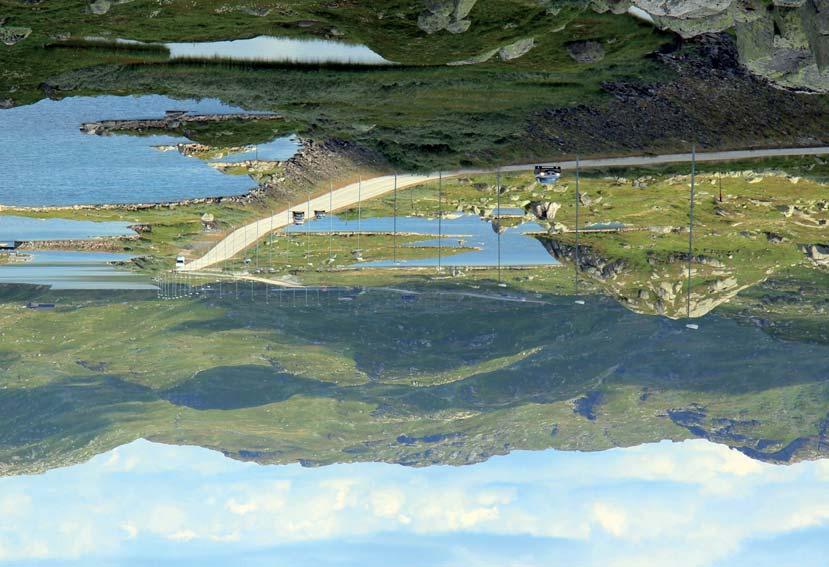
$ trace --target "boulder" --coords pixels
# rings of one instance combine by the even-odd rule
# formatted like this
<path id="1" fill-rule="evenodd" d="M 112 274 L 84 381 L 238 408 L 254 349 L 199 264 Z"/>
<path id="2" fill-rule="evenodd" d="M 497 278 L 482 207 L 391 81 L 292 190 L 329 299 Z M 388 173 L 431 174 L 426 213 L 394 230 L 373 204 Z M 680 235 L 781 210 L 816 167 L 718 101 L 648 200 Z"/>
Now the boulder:
<path id="1" fill-rule="evenodd" d="M 31 28 L 10 26 L 0 26 L 0 42 L 8 46 L 12 46 L 28 37 L 32 32 Z"/>
<path id="2" fill-rule="evenodd" d="M 570 42 L 565 46 L 570 57 L 578 63 L 595 63 L 604 59 L 605 55 L 605 50 L 601 43 L 597 41 L 587 40 Z"/>
<path id="3" fill-rule="evenodd" d="M 531 50 L 535 46 L 535 42 L 534 38 L 525 38 L 503 47 L 498 52 L 499 56 L 502 61 L 510 61 L 521 57 Z"/>
<path id="4" fill-rule="evenodd" d="M 478 0 L 427 0 L 424 10 L 418 18 L 418 27 L 428 34 L 433 34 L 444 30 L 453 33 L 462 33 L 468 30 L 472 22 L 468 17 Z"/>

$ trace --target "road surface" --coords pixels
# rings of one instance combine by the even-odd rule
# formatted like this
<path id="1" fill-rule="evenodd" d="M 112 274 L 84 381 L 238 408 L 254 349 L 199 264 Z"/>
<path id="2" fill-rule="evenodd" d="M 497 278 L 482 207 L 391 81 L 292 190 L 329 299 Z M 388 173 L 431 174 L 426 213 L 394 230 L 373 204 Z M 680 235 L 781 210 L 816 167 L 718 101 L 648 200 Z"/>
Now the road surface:
<path id="1" fill-rule="evenodd" d="M 282 229 L 292 223 L 291 213 L 294 209 L 304 211 L 309 221 L 315 210 L 335 211 L 351 207 L 359 201 L 372 199 L 393 191 L 395 186 L 395 176 L 389 175 L 374 178 L 351 184 L 294 206 L 268 217 L 241 227 L 230 233 L 203 256 L 186 263 L 179 271 L 198 271 L 220 263 L 233 257 L 266 236 L 272 231 Z M 720 161 L 787 156 L 816 155 L 829 155 L 829 147 L 744 150 L 696 153 L 698 162 Z M 580 160 L 581 168 L 614 167 L 632 167 L 691 162 L 693 156 L 689 153 L 648 156 L 590 159 Z M 439 173 L 421 175 L 407 174 L 397 175 L 397 189 L 403 189 L 439 179 Z M 491 169 L 466 169 L 442 173 L 444 178 L 473 174 L 492 173 Z M 501 167 L 502 172 L 518 172 L 532 170 L 537 163 Z M 575 161 L 556 162 L 565 170 L 573 170 L 577 166 Z"/>

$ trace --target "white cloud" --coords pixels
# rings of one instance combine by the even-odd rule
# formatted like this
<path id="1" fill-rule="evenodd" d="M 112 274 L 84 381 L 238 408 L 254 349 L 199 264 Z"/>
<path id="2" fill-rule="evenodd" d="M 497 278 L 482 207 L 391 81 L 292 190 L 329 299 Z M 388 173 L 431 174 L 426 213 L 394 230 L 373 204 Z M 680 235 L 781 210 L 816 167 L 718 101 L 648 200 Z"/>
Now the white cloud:
<path id="1" fill-rule="evenodd" d="M 225 507 L 232 513 L 238 515 L 246 515 L 257 510 L 259 505 L 254 501 L 244 502 L 238 502 L 236 499 L 232 498 L 226 502 Z"/>
<path id="2" fill-rule="evenodd" d="M 370 496 L 371 508 L 374 515 L 385 518 L 394 518 L 398 517 L 405 501 L 405 496 L 402 490 L 395 488 L 385 488 L 373 492 Z"/>
<path id="3" fill-rule="evenodd" d="M 626 530 L 628 522 L 627 516 L 623 510 L 618 507 L 605 502 L 594 502 L 591 508 L 593 517 L 598 524 L 607 532 L 616 537 L 621 537 Z"/>

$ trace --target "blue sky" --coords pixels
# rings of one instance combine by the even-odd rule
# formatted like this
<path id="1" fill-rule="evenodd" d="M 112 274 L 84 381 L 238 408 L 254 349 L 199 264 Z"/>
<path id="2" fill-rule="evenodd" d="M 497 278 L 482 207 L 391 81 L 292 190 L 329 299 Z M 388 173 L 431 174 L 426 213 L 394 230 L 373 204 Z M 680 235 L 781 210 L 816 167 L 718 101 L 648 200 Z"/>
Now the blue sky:
<path id="1" fill-rule="evenodd" d="M 93 458 L 88 463 L 35 476 L 0 479 L 0 561 L 8 564 L 185 565 L 311 565 L 482 566 L 600 565 L 613 567 L 774 565 L 825 566 L 829 551 L 829 460 L 780 467 L 757 462 L 727 448 L 700 440 L 675 444 L 663 443 L 596 453 L 560 452 L 516 452 L 475 466 L 414 468 L 372 463 L 305 469 L 298 466 L 264 466 L 233 461 L 203 448 L 168 446 L 139 441 Z"/>

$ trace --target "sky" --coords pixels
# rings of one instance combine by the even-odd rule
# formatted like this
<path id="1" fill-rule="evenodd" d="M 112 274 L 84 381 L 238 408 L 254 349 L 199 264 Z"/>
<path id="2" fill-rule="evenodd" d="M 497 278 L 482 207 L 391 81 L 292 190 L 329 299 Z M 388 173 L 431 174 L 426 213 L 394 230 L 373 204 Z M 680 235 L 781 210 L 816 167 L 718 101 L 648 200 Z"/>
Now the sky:
<path id="1" fill-rule="evenodd" d="M 8 565 L 294 565 L 435 566 L 526 567 L 564 565 L 626 567 L 671 566 L 826 566 L 829 555 L 829 460 L 780 467 L 755 461 L 734 450 L 702 440 L 662 443 L 591 453 L 551 451 L 514 453 L 473 466 L 413 468 L 377 463 L 348 464 L 317 468 L 260 465 L 234 461 L 206 448 L 167 446 L 140 440 L 74 466 L 38 475 L 0 478 L 0 563 Z"/>

